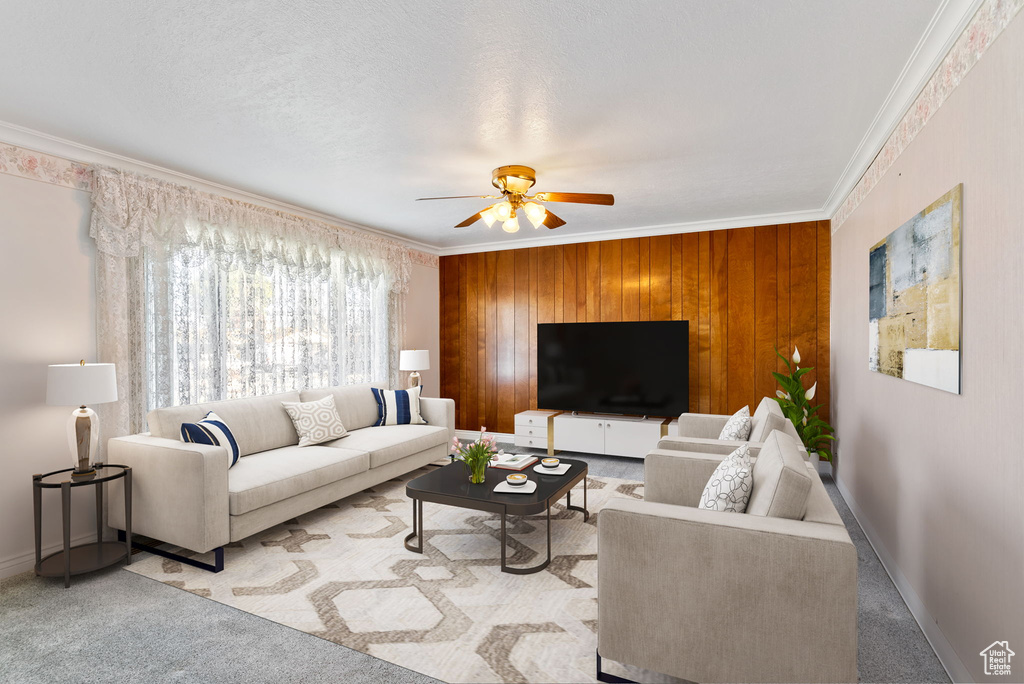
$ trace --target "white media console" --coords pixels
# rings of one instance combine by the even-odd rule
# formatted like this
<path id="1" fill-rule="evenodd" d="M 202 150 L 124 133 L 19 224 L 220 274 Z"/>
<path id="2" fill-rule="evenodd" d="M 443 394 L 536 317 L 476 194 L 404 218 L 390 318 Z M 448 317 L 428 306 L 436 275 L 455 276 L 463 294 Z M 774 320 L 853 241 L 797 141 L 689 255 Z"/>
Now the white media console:
<path id="1" fill-rule="evenodd" d="M 564 412 L 537 410 L 531 410 L 515 414 L 515 446 L 547 449 L 551 455 L 556 451 L 568 451 L 642 458 L 657 445 L 662 436 L 677 434 L 678 419 L 648 418 L 586 414 L 575 414 Z"/>

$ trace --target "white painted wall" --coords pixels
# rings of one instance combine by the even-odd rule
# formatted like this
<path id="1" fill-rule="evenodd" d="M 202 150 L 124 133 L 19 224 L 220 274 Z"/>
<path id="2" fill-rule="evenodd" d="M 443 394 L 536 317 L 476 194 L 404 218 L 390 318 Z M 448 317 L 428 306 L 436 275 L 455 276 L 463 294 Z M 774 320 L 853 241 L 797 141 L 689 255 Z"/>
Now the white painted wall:
<path id="1" fill-rule="evenodd" d="M 838 439 L 838 482 L 949 672 L 958 680 L 986 681 L 979 652 L 995 640 L 1006 640 L 1018 654 L 1024 654 L 1024 283 L 1024 21 L 1022 14 L 1004 31 L 832 239 L 832 400 Z M 868 248 L 959 183 L 963 183 L 962 262 L 962 395 L 957 395 L 868 371 Z M 1016 656 L 1012 680 L 1024 679 L 1024 655 Z"/>
<path id="2" fill-rule="evenodd" d="M 439 269 L 417 264 L 413 264 L 411 273 L 409 292 L 406 304 L 406 349 L 429 349 L 431 370 L 421 372 L 421 380 L 424 387 L 423 396 L 439 397 L 439 367 L 440 363 L 439 326 Z M 403 383 L 407 382 L 408 373 L 402 373 Z"/>
<path id="3" fill-rule="evenodd" d="M 88 234 L 90 193 L 0 173 L 0 318 L 4 324 L 0 342 L 0 435 L 4 436 L 0 456 L 0 578 L 31 569 L 34 556 L 31 475 L 71 466 L 64 424 L 72 409 L 45 405 L 46 366 L 51 363 L 95 360 L 96 347 L 95 310 L 95 248 Z M 432 369 L 422 373 L 427 396 L 438 396 L 439 328 L 439 292 L 438 269 L 413 264 L 407 308 L 407 344 L 430 350 Z M 96 529 L 92 488 L 73 491 L 72 541 L 82 541 Z M 43 492 L 44 553 L 59 549 L 61 542 L 60 491 Z"/>
<path id="4" fill-rule="evenodd" d="M 88 233 L 90 193 L 51 184 L 0 174 L 0 318 L 4 329 L 0 339 L 0 434 L 3 440 L 0 455 L 0 577 L 31 569 L 34 555 L 31 475 L 72 466 L 64 428 L 72 408 L 45 406 L 46 365 L 96 359 L 94 262 L 95 250 Z M 61 514 L 59 489 L 43 491 L 43 547 L 54 551 L 61 543 Z M 77 538 L 96 529 L 92 487 L 73 491 L 72 537 Z"/>

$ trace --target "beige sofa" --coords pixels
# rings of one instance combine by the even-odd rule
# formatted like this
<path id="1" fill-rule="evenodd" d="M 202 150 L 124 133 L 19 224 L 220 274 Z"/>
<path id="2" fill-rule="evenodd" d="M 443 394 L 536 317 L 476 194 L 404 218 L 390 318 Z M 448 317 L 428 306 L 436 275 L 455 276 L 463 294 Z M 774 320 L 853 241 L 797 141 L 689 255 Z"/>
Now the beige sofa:
<path id="1" fill-rule="evenodd" d="M 794 440 L 778 431 L 770 435 L 754 464 L 754 480 L 747 514 L 697 509 L 703 489 L 723 456 L 660 450 L 646 456 L 644 500 L 614 499 L 600 511 L 598 559 L 599 657 L 697 682 L 857 682 L 857 552 L 813 465 L 803 461 Z M 796 517 L 781 517 L 780 507 Z"/>
<path id="2" fill-rule="evenodd" d="M 767 396 L 761 400 L 751 419 L 751 432 L 748 442 L 717 439 L 731 416 L 707 414 L 685 413 L 680 416 L 678 422 L 677 435 L 662 437 L 657 448 L 691 452 L 698 452 L 727 455 L 744 443 L 748 445 L 751 455 L 755 457 L 768 436 L 777 429 L 796 439 L 806 461 L 808 455 L 791 421 L 786 418 L 777 402 Z"/>
<path id="3" fill-rule="evenodd" d="M 150 433 L 110 439 L 108 461 L 133 467 L 133 532 L 203 554 L 447 456 L 454 433 L 454 402 L 449 399 L 420 398 L 421 414 L 428 424 L 372 427 L 379 413 L 371 388 L 386 386 L 370 383 L 159 409 L 148 413 Z M 281 402 L 312 401 L 322 398 L 333 393 L 340 417 L 350 435 L 321 445 L 298 447 L 298 435 Z M 241 451 L 239 460 L 231 469 L 226 448 L 181 442 L 180 424 L 200 420 L 212 410 L 228 424 Z M 124 506 L 109 505 L 108 524 L 118 530 L 124 530 Z M 122 500 L 120 491 L 111 492 L 107 502 Z M 118 480 L 109 486 L 117 491 L 124 485 Z"/>

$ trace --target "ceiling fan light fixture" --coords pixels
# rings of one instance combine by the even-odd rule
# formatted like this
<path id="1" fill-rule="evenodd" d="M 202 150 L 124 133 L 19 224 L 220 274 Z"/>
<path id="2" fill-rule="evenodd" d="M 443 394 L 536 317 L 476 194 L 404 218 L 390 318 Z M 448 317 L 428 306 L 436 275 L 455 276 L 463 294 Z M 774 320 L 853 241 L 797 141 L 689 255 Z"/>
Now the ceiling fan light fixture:
<path id="1" fill-rule="evenodd" d="M 531 201 L 524 204 L 523 208 L 528 218 L 535 228 L 539 228 L 543 223 L 547 215 L 546 209 L 540 204 Z"/>
<path id="2" fill-rule="evenodd" d="M 492 185 L 500 191 L 501 195 L 479 195 L 419 198 L 423 200 L 446 200 L 478 198 L 483 199 L 494 199 L 499 201 L 455 225 L 455 228 L 465 228 L 481 220 L 485 222 L 488 228 L 501 221 L 503 230 L 509 233 L 518 232 L 520 225 L 516 214 L 521 210 L 537 230 L 542 226 L 552 230 L 566 225 L 566 221 L 547 209 L 543 203 L 553 202 L 610 206 L 614 205 L 614 195 L 595 193 L 539 192 L 533 195 L 526 194 L 536 184 L 536 173 L 533 168 L 520 165 L 507 165 L 492 170 Z"/>
<path id="3" fill-rule="evenodd" d="M 492 170 L 492 184 L 503 193 L 517 194 L 521 195 L 526 193 L 536 182 L 536 173 L 533 168 L 521 165 L 508 165 Z"/>
<path id="4" fill-rule="evenodd" d="M 528 178 L 524 178 L 516 176 L 509 176 L 505 178 L 505 189 L 511 193 L 524 194 L 528 191 L 533 184 L 533 180 Z"/>
<path id="5" fill-rule="evenodd" d="M 479 213 L 489 229 L 493 225 L 499 218 L 495 209 L 496 205 L 492 205 L 492 206 Z"/>

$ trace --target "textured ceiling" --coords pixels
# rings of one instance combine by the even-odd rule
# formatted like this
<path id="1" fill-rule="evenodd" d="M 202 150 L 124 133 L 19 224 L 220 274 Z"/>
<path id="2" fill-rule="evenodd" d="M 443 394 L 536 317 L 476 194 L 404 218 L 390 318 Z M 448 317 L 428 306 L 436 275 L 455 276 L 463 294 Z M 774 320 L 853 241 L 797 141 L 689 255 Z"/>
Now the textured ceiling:
<path id="1" fill-rule="evenodd" d="M 0 119 L 442 247 L 539 235 L 528 226 L 512 237 L 480 224 L 457 230 L 450 226 L 487 205 L 483 201 L 413 202 L 419 196 L 488 193 L 491 168 L 512 162 L 536 167 L 539 190 L 615 193 L 615 207 L 551 205 L 567 223 L 562 234 L 821 209 L 940 4 L 940 0 L 721 0 L 506 2 L 403 1 L 211 2 L 207 1 L 70 3 L 53 0 L 3 1 L 0 36 Z"/>

